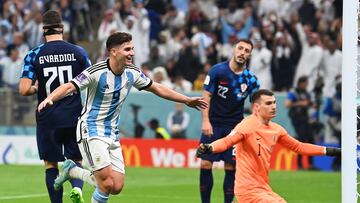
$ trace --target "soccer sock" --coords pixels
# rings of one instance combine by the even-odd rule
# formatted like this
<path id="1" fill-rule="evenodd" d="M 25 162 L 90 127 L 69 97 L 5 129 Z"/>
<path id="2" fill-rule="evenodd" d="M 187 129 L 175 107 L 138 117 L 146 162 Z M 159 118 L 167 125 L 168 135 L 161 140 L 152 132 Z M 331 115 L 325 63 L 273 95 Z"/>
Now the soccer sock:
<path id="1" fill-rule="evenodd" d="M 81 179 L 73 178 L 71 179 L 70 180 L 71 184 L 73 188 L 76 187 L 82 189 L 83 185 L 83 181 Z M 81 163 L 75 162 L 78 167 L 81 168 L 82 168 L 82 167 Z M 72 177 L 71 174 L 70 176 Z"/>
<path id="2" fill-rule="evenodd" d="M 76 179 L 76 178 L 81 180 L 95 187 L 97 186 L 96 180 L 93 174 L 88 170 L 78 167 L 73 167 L 69 172 L 70 177 Z"/>
<path id="3" fill-rule="evenodd" d="M 213 185 L 213 178 L 212 169 L 200 169 L 200 190 L 202 203 L 210 203 L 211 192 Z"/>
<path id="4" fill-rule="evenodd" d="M 59 191 L 54 190 L 54 181 L 58 175 L 59 174 L 59 170 L 56 168 L 49 168 L 45 170 L 46 176 L 46 184 L 49 196 L 52 203 L 62 203 L 62 199 L 63 191 L 62 187 Z"/>
<path id="5" fill-rule="evenodd" d="M 110 196 L 106 194 L 101 192 L 98 188 L 96 188 L 92 196 L 91 203 L 107 203 L 107 201 L 109 197 Z"/>
<path id="6" fill-rule="evenodd" d="M 224 182 L 223 186 L 224 196 L 224 202 L 227 203 L 231 203 L 233 201 L 234 193 L 234 186 L 235 174 L 235 170 L 225 170 Z"/>

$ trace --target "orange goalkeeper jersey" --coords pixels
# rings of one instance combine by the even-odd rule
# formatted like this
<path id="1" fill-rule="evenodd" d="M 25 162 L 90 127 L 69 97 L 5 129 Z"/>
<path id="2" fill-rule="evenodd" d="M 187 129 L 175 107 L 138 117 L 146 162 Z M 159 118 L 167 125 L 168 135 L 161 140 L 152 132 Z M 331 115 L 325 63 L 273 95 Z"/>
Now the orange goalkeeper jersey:
<path id="1" fill-rule="evenodd" d="M 300 142 L 288 135 L 285 129 L 278 124 L 270 121 L 268 125 L 263 124 L 254 114 L 244 119 L 235 127 L 229 135 L 212 143 L 213 151 L 214 153 L 221 152 L 235 145 L 236 149 L 236 166 L 235 185 L 234 192 L 236 196 L 248 197 L 265 192 L 273 192 L 269 185 L 269 179 L 268 175 L 270 166 L 270 160 L 275 144 L 278 143 L 285 147 L 290 149 L 300 154 L 313 155 L 325 155 L 325 147 L 304 143 Z"/>

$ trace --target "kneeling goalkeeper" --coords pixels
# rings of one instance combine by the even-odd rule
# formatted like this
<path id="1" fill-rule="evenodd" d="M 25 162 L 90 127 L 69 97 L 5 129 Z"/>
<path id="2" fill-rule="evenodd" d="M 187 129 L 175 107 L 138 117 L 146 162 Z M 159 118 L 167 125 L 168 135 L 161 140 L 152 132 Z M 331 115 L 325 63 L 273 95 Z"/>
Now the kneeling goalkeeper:
<path id="1" fill-rule="evenodd" d="M 236 170 L 234 192 L 238 202 L 267 202 L 271 203 L 276 202 L 282 203 L 286 201 L 272 190 L 269 184 L 269 178 L 268 176 L 270 164 L 270 160 L 275 144 L 278 143 L 287 148 L 296 152 L 296 153 L 314 156 L 314 155 L 341 156 L 341 148 L 325 147 L 301 142 L 291 137 L 283 127 L 276 123 L 270 120 L 276 116 L 276 100 L 273 92 L 263 89 L 254 93 L 251 98 L 252 108 L 252 114 L 240 122 L 232 131 L 229 135 L 210 144 L 200 144 L 197 150 L 197 156 L 210 153 L 218 153 L 226 150 L 236 144 Z"/>

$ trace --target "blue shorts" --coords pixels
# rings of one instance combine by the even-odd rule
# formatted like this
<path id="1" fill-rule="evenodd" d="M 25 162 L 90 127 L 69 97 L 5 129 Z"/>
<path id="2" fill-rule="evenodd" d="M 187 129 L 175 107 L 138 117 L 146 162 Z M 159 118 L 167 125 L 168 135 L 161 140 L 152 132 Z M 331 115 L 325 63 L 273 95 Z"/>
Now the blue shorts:
<path id="1" fill-rule="evenodd" d="M 229 163 L 235 165 L 235 161 L 236 159 L 234 151 L 234 148 L 229 148 L 229 149 L 223 152 L 214 154 L 208 154 L 201 156 L 201 159 L 211 161 L 211 162 L 223 160 L 225 163 Z M 201 136 L 200 143 L 211 143 L 226 136 L 230 133 L 233 128 L 231 127 L 219 127 L 213 126 L 213 135 L 210 137 L 207 136 L 203 134 Z"/>
<path id="2" fill-rule="evenodd" d="M 82 160 L 82 157 L 76 141 L 76 127 L 58 128 L 50 128 L 44 125 L 37 125 L 37 142 L 39 155 L 41 160 L 52 162 L 57 162 L 64 161 L 65 157 L 69 159 L 75 160 Z"/>

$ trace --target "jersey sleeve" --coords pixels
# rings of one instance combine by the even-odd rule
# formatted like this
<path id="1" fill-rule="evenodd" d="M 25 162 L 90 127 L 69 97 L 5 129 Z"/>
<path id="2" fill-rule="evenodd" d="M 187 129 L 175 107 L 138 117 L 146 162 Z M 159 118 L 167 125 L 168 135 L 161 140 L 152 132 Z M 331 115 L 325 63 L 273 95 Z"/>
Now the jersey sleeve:
<path id="1" fill-rule="evenodd" d="M 245 137 L 243 133 L 240 132 L 235 129 L 233 129 L 227 136 L 221 139 L 219 139 L 215 141 L 210 145 L 212 145 L 213 153 L 217 153 L 222 152 L 226 150 L 239 142 Z"/>
<path id="2" fill-rule="evenodd" d="M 94 80 L 94 76 L 89 73 L 87 69 L 86 69 L 74 78 L 71 81 L 72 84 L 74 84 L 77 90 L 77 92 L 79 92 L 84 89 Z"/>
<path id="3" fill-rule="evenodd" d="M 216 87 L 217 77 L 217 72 L 215 68 L 213 68 L 215 67 L 211 68 L 209 72 L 204 81 L 204 90 L 210 92 L 212 95 L 214 92 Z"/>
<path id="4" fill-rule="evenodd" d="M 309 155 L 313 156 L 316 155 L 325 155 L 325 147 L 317 145 L 306 143 L 301 142 L 292 137 L 288 134 L 284 128 L 280 127 L 280 135 L 278 141 L 278 143 L 287 148 L 300 154 Z"/>
<path id="5" fill-rule="evenodd" d="M 35 67 L 33 63 L 37 53 L 32 50 L 28 52 L 23 61 L 22 65 L 22 69 L 21 78 L 27 78 L 32 80 L 36 80 Z"/>
<path id="6" fill-rule="evenodd" d="M 152 85 L 152 80 L 148 77 L 139 69 L 135 67 L 133 67 L 132 69 L 131 67 L 132 73 L 134 76 L 134 87 L 138 89 L 138 90 L 142 90 Z"/>
<path id="7" fill-rule="evenodd" d="M 240 142 L 253 132 L 253 125 L 250 124 L 254 123 L 252 121 L 248 119 L 244 119 L 243 121 L 236 125 L 234 129 L 225 137 L 221 139 L 217 140 L 212 143 L 213 152 L 215 153 L 222 152 L 236 144 Z"/>

